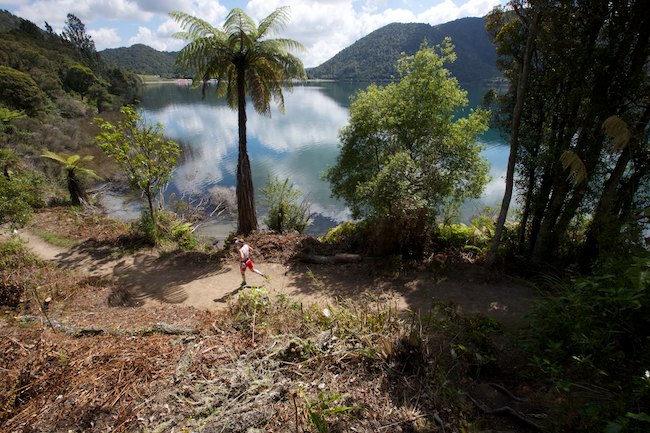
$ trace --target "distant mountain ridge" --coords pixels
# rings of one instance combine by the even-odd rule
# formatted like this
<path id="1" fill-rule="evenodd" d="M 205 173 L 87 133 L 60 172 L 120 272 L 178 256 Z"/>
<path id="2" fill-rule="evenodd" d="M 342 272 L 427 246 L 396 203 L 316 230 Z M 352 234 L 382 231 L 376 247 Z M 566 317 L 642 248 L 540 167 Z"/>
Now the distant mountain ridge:
<path id="1" fill-rule="evenodd" d="M 162 52 L 143 44 L 136 44 L 127 48 L 123 48 L 106 49 L 99 52 L 100 56 L 108 63 L 121 66 L 139 74 L 146 75 L 155 75 L 170 78 L 179 76 L 179 70 L 176 68 L 175 63 L 177 52 Z"/>
<path id="2" fill-rule="evenodd" d="M 403 52 L 411 56 L 418 50 L 424 40 L 431 46 L 438 44 L 447 36 L 451 37 L 457 56 L 456 62 L 446 66 L 460 82 L 479 82 L 493 79 L 500 76 L 496 63 L 496 50 L 485 28 L 485 18 L 463 18 L 436 26 L 419 23 L 395 23 L 387 25 L 369 34 L 343 50 L 321 65 L 307 71 L 310 78 L 341 80 L 377 81 L 389 80 L 397 75 L 396 64 Z"/>
<path id="3" fill-rule="evenodd" d="M 450 36 L 457 55 L 457 61 L 446 66 L 460 82 L 479 82 L 491 80 L 500 76 L 496 63 L 497 58 L 495 48 L 485 28 L 485 18 L 464 18 L 436 26 L 420 23 L 393 23 L 374 31 L 343 50 L 321 65 L 307 70 L 308 76 L 315 79 L 324 79 L 358 81 L 387 81 L 397 76 L 396 63 L 403 53 L 410 55 L 414 54 L 425 39 L 431 46 L 441 43 L 445 36 Z M 170 78 L 182 76 L 174 64 L 178 52 L 161 52 L 142 44 L 137 44 L 127 48 L 108 49 L 98 52 L 105 61 L 145 75 L 157 75 Z"/>

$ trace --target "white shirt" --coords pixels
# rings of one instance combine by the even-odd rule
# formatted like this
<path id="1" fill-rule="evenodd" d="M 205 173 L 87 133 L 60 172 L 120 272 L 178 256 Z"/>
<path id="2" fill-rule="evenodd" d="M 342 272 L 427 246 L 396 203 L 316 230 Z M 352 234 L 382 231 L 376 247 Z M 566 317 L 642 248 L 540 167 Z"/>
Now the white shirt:
<path id="1" fill-rule="evenodd" d="M 248 244 L 245 244 L 241 247 L 240 248 L 241 256 L 243 256 L 243 261 L 248 260 L 250 253 L 250 248 Z"/>

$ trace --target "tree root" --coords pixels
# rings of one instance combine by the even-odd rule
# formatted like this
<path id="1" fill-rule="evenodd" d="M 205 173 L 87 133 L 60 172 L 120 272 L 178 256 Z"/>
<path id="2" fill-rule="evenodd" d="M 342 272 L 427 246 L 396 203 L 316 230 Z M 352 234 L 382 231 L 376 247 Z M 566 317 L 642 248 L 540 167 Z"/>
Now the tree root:
<path id="1" fill-rule="evenodd" d="M 506 395 L 513 400 L 521 402 L 523 402 L 527 401 L 526 399 L 518 397 L 513 394 L 506 388 L 502 385 L 495 383 L 488 383 L 488 385 Z"/>
<path id="2" fill-rule="evenodd" d="M 499 415 L 506 414 L 511 416 L 530 427 L 536 430 L 542 431 L 542 428 L 527 417 L 512 408 L 508 406 L 504 406 L 496 409 L 490 409 L 482 402 L 475 399 L 469 394 L 465 392 L 465 394 L 484 414 L 491 415 Z"/>

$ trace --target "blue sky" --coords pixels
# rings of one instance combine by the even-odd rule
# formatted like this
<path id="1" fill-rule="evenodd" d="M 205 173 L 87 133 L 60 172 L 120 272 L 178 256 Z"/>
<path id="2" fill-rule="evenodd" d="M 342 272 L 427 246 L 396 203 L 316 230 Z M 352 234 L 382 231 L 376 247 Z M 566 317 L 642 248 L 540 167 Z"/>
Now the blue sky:
<path id="1" fill-rule="evenodd" d="M 146 44 L 159 50 L 176 51 L 182 48 L 184 42 L 171 36 L 181 28 L 167 15 L 171 10 L 179 10 L 202 18 L 214 25 L 219 26 L 233 7 L 240 7 L 256 21 L 266 16 L 278 7 L 288 5 L 291 9 L 291 19 L 282 36 L 297 40 L 308 49 L 303 53 L 296 53 L 307 67 L 317 66 L 367 34 L 387 24 L 395 22 L 420 22 L 434 25 L 469 16 L 483 16 L 496 5 L 504 4 L 505 0 L 258 0 L 243 1 L 227 0 L 0 0 L 0 9 L 5 9 L 44 28 L 47 21 L 57 33 L 63 31 L 67 13 L 73 13 L 85 24 L 87 32 L 92 36 L 98 50 L 129 46 L 138 43 Z"/>

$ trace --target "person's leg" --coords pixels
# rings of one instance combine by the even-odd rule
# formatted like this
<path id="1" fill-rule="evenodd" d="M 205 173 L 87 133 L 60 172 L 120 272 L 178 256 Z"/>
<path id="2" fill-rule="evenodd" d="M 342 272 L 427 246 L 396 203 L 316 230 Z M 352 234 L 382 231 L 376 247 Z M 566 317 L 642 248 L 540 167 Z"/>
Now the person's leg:
<path id="1" fill-rule="evenodd" d="M 265 274 L 256 268 L 255 268 L 253 263 L 251 259 L 248 259 L 248 260 L 246 263 L 249 269 L 254 272 L 263 277 L 265 277 Z"/>
<path id="2" fill-rule="evenodd" d="M 242 278 L 242 282 L 241 285 L 245 285 L 246 283 L 245 272 L 247 267 L 245 263 L 240 263 L 240 269 Z"/>

